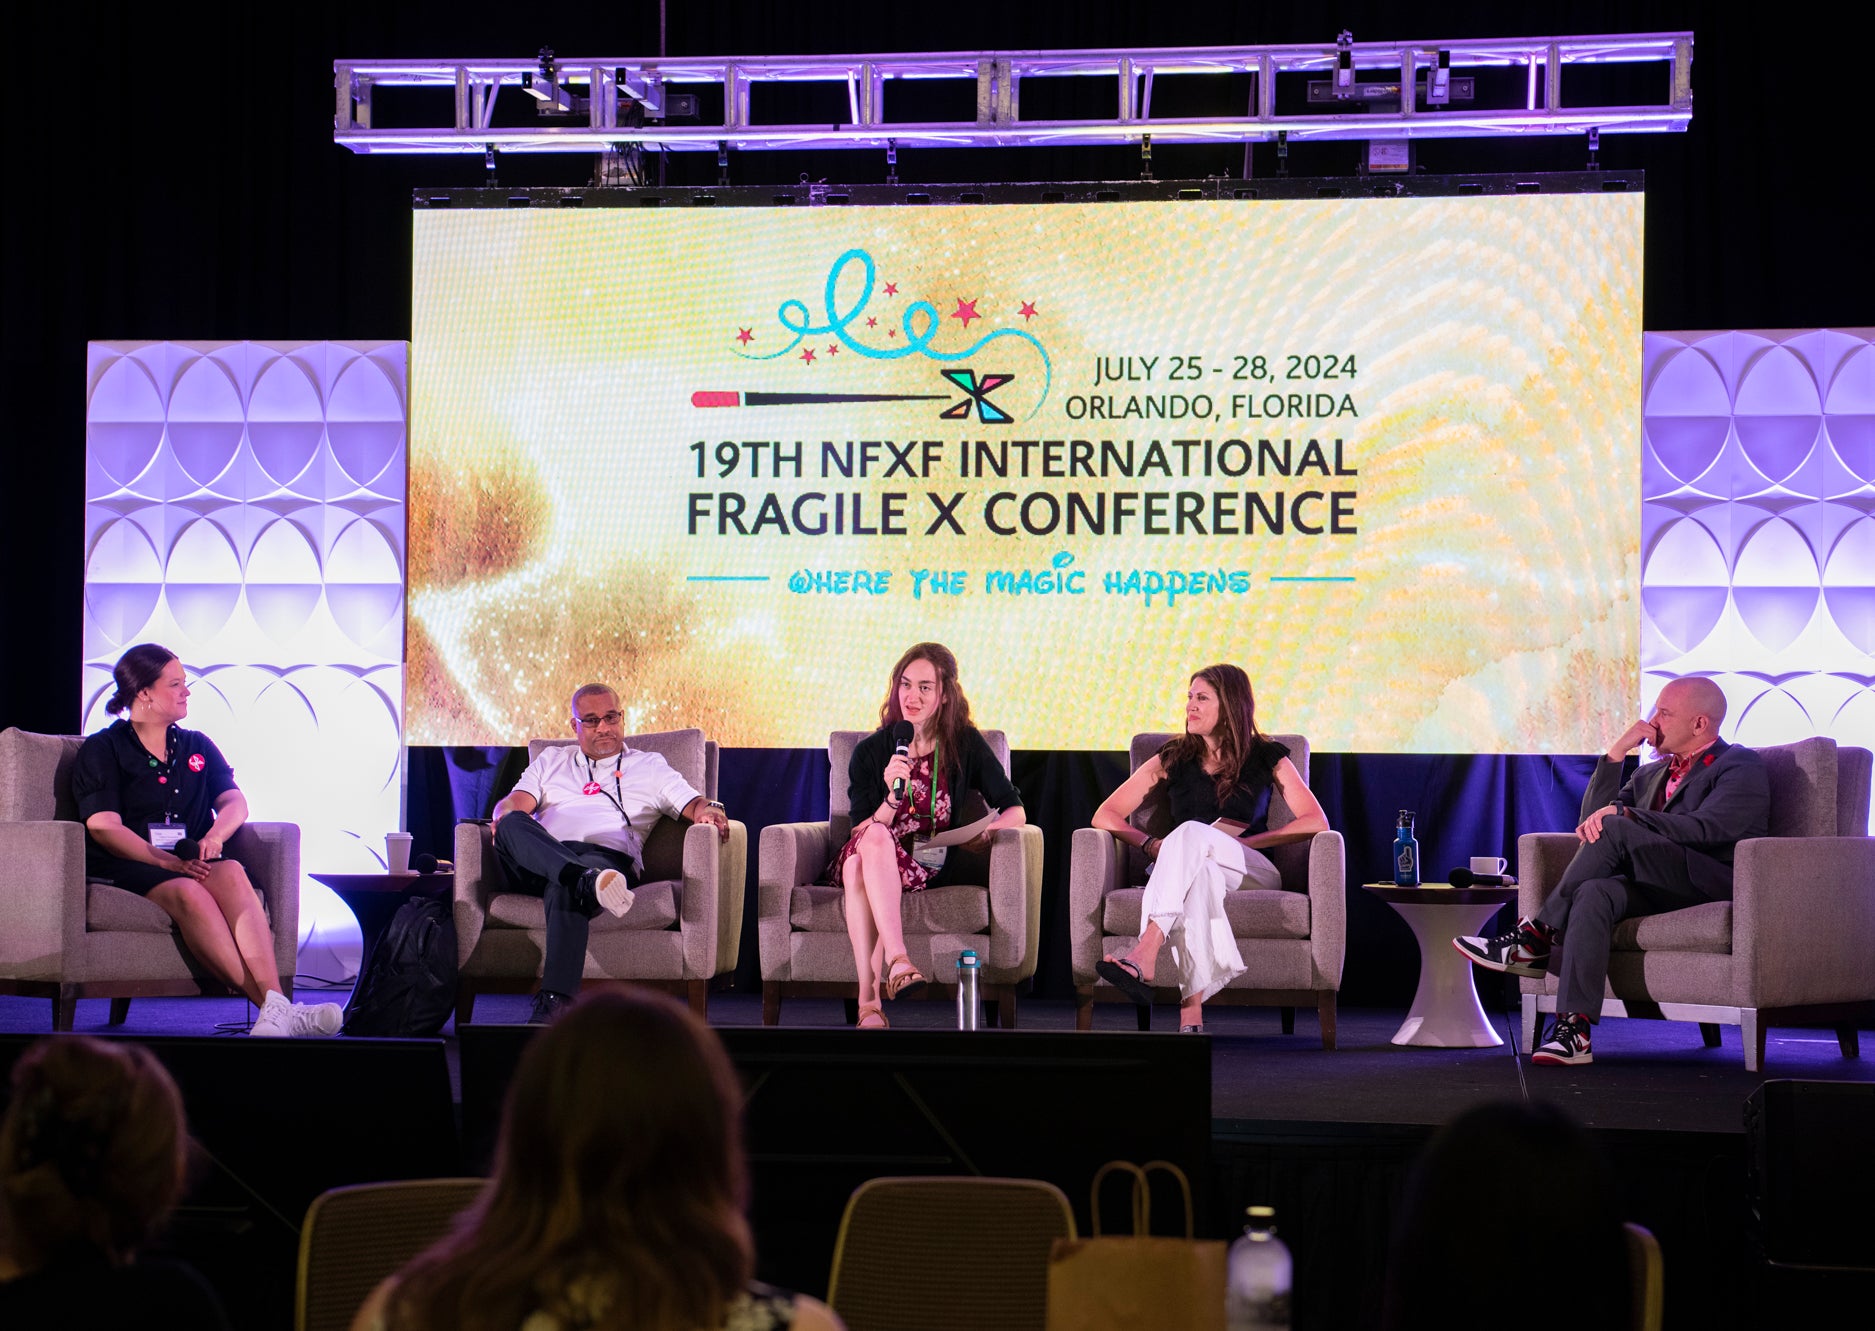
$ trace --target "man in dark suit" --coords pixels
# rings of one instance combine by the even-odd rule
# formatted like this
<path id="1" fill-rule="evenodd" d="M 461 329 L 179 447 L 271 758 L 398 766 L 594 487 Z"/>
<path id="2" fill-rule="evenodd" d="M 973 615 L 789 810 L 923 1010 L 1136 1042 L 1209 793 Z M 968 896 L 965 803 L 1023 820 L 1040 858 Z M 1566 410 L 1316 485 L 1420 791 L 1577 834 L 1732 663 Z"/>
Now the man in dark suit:
<path id="1" fill-rule="evenodd" d="M 1513 931 L 1493 938 L 1461 937 L 1454 944 L 1472 963 L 1489 970 L 1538 977 L 1551 968 L 1558 974 L 1557 1018 L 1549 1038 L 1531 1056 L 1534 1063 L 1571 1065 L 1591 1063 L 1589 1027 L 1601 1016 L 1613 930 L 1623 918 L 1665 912 L 1732 896 L 1734 846 L 1740 840 L 1767 835 L 1769 815 L 1769 781 L 1759 755 L 1717 737 L 1727 706 L 1722 690 L 1707 677 L 1671 680 L 1660 692 L 1652 718 L 1635 722 L 1603 753 L 1585 793 L 1578 835 L 1582 845 L 1535 918 L 1522 918 Z M 1627 753 L 1644 741 L 1660 755 L 1620 782 Z"/>

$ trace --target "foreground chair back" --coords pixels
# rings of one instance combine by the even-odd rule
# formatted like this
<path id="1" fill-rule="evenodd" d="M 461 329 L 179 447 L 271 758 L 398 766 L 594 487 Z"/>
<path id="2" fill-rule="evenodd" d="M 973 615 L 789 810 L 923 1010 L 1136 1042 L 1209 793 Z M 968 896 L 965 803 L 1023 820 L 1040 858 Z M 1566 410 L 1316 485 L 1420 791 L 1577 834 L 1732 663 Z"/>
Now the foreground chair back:
<path id="1" fill-rule="evenodd" d="M 783 995 L 857 998 L 857 977 L 846 930 L 843 888 L 822 885 L 829 863 L 851 834 L 849 770 L 854 747 L 871 732 L 836 731 L 829 738 L 829 821 L 770 825 L 762 831 L 758 861 L 758 925 L 765 1025 L 777 1024 Z M 981 874 L 965 872 L 955 881 L 903 896 L 903 921 L 908 957 L 932 983 L 926 992 L 934 998 L 954 993 L 955 965 L 963 949 L 974 948 L 980 956 L 982 994 L 997 1001 L 997 1021 L 1006 1028 L 1016 1024 L 1016 986 L 1035 975 L 1039 947 L 1043 840 L 1040 828 L 1025 826 L 997 831 Z M 1006 773 L 1010 768 L 1009 748 L 1003 731 L 982 732 Z M 981 803 L 974 796 L 953 813 L 958 826 L 982 816 Z"/>
<path id="2" fill-rule="evenodd" d="M 1633 1331 L 1661 1331 L 1664 1318 L 1664 1265 L 1659 1243 L 1650 1230 L 1631 1221 L 1623 1225 L 1629 1255 L 1632 1296 L 1632 1313 L 1630 1325 Z"/>
<path id="3" fill-rule="evenodd" d="M 1858 1029 L 1875 1018 L 1875 839 L 1868 836 L 1871 753 L 1822 736 L 1758 749 L 1768 768 L 1771 794 L 1770 836 L 1739 842 L 1735 850 L 1733 899 L 1622 921 L 1614 934 L 1603 1015 L 1698 1022 L 1708 1046 L 1718 1046 L 1721 1025 L 1740 1026 L 1746 1069 L 1760 1070 L 1770 1025 L 1834 1026 L 1845 1057 L 1859 1053 Z M 1576 853 L 1574 834 L 1541 833 L 1519 838 L 1519 914 L 1534 916 Z M 1557 988 L 1554 976 L 1521 980 L 1524 1040 L 1532 1048 L 1541 1013 L 1555 1013 Z"/>
<path id="4" fill-rule="evenodd" d="M 50 998 L 54 1031 L 70 1031 L 79 997 L 109 997 L 113 1024 L 124 1021 L 132 997 L 231 993 L 190 956 L 170 916 L 149 899 L 113 886 L 87 882 L 85 870 L 86 835 L 70 790 L 71 770 L 83 737 L 43 735 L 10 728 L 0 732 L 0 993 Z M 248 822 L 230 840 L 224 853 L 244 865 L 262 900 L 272 929 L 283 991 L 291 995 L 298 941 L 300 830 L 296 824 Z"/>
<path id="5" fill-rule="evenodd" d="M 707 824 L 688 825 L 667 817 L 658 820 L 644 846 L 645 877 L 624 917 L 602 912 L 593 919 L 583 977 L 587 980 L 625 980 L 684 996 L 698 1016 L 706 1014 L 710 979 L 734 970 L 738 960 L 746 877 L 747 829 L 732 819 L 726 842 Z M 458 1025 L 469 1022 L 478 992 L 532 992 L 545 960 L 546 912 L 542 898 L 511 890 L 494 849 L 492 827 L 485 822 L 467 822 L 456 825 L 454 903 L 459 958 Z M 717 746 L 695 729 L 626 736 L 627 747 L 659 753 L 695 789 L 714 800 L 717 794 Z M 530 762 L 546 749 L 574 740 L 534 739 L 529 743 Z"/>
<path id="6" fill-rule="evenodd" d="M 1282 891 L 1247 889 L 1228 892 L 1224 906 L 1247 970 L 1209 1003 L 1280 1007 L 1284 1034 L 1293 1033 L 1296 1006 L 1314 1006 L 1318 1012 L 1324 1049 L 1335 1048 L 1336 1002 L 1346 946 L 1345 849 L 1340 832 L 1324 831 L 1306 841 L 1275 847 L 1268 853 L 1282 875 Z M 1079 1030 L 1091 1029 L 1094 1002 L 1128 1000 L 1095 974 L 1095 966 L 1108 952 L 1117 955 L 1130 949 L 1140 933 L 1143 890 L 1149 864 L 1142 852 L 1105 831 L 1085 827 L 1074 832 L 1070 868 L 1069 942 Z M 1168 733 L 1141 733 L 1132 737 L 1130 770 L 1136 771 L 1174 736 Z M 1274 734 L 1306 783 L 1310 751 L 1306 737 Z M 1279 791 L 1272 793 L 1267 826 L 1276 831 L 1295 819 Z M 1177 1002 L 1177 990 L 1166 986 L 1156 994 L 1161 1002 Z M 1132 821 L 1144 831 L 1144 809 Z M 1140 1025 L 1145 1028 L 1150 1017 L 1142 1011 Z"/>
<path id="7" fill-rule="evenodd" d="M 329 1190 L 313 1200 L 302 1225 L 298 1264 L 295 1331 L 347 1331 L 366 1298 L 378 1284 L 447 1233 L 458 1215 L 478 1197 L 488 1180 L 478 1178 L 445 1178 L 357 1185 Z"/>
<path id="8" fill-rule="evenodd" d="M 851 1331 L 899 1331 L 906 1327 L 954 1327 L 982 1331 L 1045 1331 L 1049 1252 L 1055 1239 L 1076 1237 L 1070 1202 L 1055 1185 L 1036 1180 L 970 1177 L 875 1178 L 861 1185 L 850 1198 L 839 1230 L 829 1286 L 829 1303 Z"/>

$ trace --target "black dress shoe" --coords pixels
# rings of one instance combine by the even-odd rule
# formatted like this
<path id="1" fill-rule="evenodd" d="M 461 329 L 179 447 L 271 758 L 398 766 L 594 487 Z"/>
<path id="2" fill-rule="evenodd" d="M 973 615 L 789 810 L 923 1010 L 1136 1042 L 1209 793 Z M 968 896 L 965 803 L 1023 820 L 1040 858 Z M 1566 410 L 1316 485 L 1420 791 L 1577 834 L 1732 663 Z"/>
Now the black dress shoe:
<path id="1" fill-rule="evenodd" d="M 542 989 L 537 991 L 527 1024 L 547 1024 L 554 1020 L 562 1010 L 570 1006 L 574 1000 L 570 997 L 550 990 Z"/>

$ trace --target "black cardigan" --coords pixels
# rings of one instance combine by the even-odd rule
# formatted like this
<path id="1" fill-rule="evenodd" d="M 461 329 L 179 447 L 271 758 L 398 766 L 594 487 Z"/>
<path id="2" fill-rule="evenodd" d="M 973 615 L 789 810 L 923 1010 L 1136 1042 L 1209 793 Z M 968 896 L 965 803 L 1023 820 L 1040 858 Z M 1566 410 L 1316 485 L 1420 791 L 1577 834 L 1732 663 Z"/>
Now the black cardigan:
<path id="1" fill-rule="evenodd" d="M 954 809 L 963 789 L 979 791 L 989 808 L 998 812 L 1022 803 L 1020 793 L 1008 778 L 1003 767 L 980 732 L 973 727 L 963 733 L 954 766 L 946 754 L 946 765 L 954 774 L 950 785 Z M 882 727 L 856 745 L 849 767 L 849 806 L 854 824 L 871 816 L 884 801 L 887 793 L 883 772 L 896 750 L 890 728 Z"/>

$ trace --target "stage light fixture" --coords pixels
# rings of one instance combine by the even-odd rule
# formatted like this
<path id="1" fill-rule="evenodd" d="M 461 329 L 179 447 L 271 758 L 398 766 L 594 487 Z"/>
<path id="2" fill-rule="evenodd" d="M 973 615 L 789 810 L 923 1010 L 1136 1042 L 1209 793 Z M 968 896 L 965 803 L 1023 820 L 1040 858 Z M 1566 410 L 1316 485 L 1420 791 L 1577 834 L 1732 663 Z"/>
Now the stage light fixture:
<path id="1" fill-rule="evenodd" d="M 1344 29 L 1339 34 L 1337 40 L 1338 55 L 1333 81 L 1334 96 L 1338 101 L 1352 98 L 1354 91 L 1354 72 L 1352 56 L 1352 38 L 1350 30 Z"/>
<path id="2" fill-rule="evenodd" d="M 537 71 L 522 74 L 521 89 L 538 100 L 537 113 L 545 115 L 571 115 L 577 108 L 576 103 L 587 99 L 577 99 L 558 83 L 554 50 L 543 46 L 539 51 Z"/>

